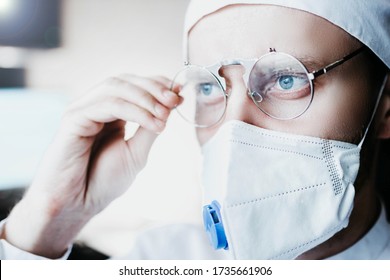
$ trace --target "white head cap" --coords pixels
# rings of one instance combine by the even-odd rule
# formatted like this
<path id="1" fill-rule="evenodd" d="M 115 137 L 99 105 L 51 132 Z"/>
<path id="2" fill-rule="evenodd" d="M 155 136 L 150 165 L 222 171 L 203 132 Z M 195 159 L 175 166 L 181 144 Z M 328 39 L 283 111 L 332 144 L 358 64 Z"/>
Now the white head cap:
<path id="1" fill-rule="evenodd" d="M 390 0 L 328 0 L 324 1 L 302 0 L 297 1 L 295 0 L 191 0 L 187 12 L 185 24 L 185 39 L 184 46 L 185 56 L 187 59 L 187 35 L 191 28 L 203 17 L 211 13 L 228 5 L 237 4 L 262 4 L 275 5 L 287 7 L 305 11 L 321 17 L 338 26 L 367 46 L 390 68 Z"/>

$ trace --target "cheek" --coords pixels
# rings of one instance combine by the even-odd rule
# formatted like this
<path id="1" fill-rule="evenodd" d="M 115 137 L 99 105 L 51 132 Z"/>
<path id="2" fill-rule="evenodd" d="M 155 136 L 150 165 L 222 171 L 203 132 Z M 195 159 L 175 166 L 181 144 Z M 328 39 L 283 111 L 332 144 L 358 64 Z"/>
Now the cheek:
<path id="1" fill-rule="evenodd" d="M 369 98 L 369 91 L 366 85 L 362 83 L 355 83 L 352 81 L 348 82 L 344 81 L 343 83 L 329 83 L 325 91 L 318 90 L 315 94 L 311 110 L 312 118 L 318 120 L 319 127 L 318 136 L 322 138 L 331 139 L 349 142 L 359 142 L 366 126 L 372 110 L 371 98 Z"/>

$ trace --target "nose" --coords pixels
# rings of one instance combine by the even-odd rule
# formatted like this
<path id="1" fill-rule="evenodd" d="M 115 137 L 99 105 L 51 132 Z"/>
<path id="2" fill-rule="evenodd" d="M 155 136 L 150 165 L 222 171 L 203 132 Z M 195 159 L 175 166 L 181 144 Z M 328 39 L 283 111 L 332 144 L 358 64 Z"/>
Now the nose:
<path id="1" fill-rule="evenodd" d="M 202 145 L 213 136 L 224 123 L 233 120 L 238 120 L 261 127 L 264 127 L 264 120 L 268 117 L 256 107 L 248 93 L 246 82 L 244 79 L 245 74 L 245 69 L 242 65 L 236 64 L 229 65 L 225 65 L 220 68 L 218 73 L 221 78 L 225 80 L 226 88 L 226 94 L 228 95 L 226 112 L 222 121 L 215 125 L 207 128 L 200 128 L 196 129 L 197 137 L 200 144 Z"/>
<path id="2" fill-rule="evenodd" d="M 226 84 L 226 91 L 228 98 L 227 107 L 225 117 L 223 122 L 231 120 L 239 120 L 247 123 L 252 124 L 258 123 L 259 114 L 261 118 L 261 113 L 252 100 L 248 94 L 248 91 L 246 81 L 244 81 L 245 69 L 242 65 L 233 64 L 235 65 L 226 65 L 221 67 L 219 71 L 219 75 L 225 80 Z"/>

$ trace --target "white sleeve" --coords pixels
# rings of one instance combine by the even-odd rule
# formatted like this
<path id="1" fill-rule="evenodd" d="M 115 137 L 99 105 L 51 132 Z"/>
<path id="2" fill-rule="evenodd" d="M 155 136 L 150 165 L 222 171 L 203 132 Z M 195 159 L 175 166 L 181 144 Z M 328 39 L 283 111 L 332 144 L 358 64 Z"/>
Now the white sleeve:
<path id="1" fill-rule="evenodd" d="M 7 242 L 5 239 L 1 239 L 0 242 L 0 259 L 3 260 L 48 260 L 48 258 L 36 255 L 20 249 Z M 64 260 L 68 258 L 72 248 L 70 245 L 68 249 L 65 253 L 61 258 L 58 258 L 58 260 Z M 6 220 L 4 220 L 0 222 L 0 232 L 2 232 L 4 227 L 5 223 Z"/>

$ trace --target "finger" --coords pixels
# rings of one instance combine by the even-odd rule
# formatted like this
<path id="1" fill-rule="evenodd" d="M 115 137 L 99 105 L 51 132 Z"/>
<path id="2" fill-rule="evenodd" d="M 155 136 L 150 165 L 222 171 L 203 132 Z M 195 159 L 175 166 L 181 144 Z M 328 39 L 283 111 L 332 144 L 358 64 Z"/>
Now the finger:
<path id="1" fill-rule="evenodd" d="M 111 102 L 110 100 L 121 99 L 145 109 L 155 116 L 155 117 L 160 119 L 166 121 L 171 109 L 162 104 L 149 92 L 143 88 L 136 85 L 120 79 L 116 78 L 115 79 L 111 79 L 103 84 L 93 92 L 91 93 L 77 104 L 78 109 L 89 107 L 90 105 L 95 104 Z"/>
<path id="2" fill-rule="evenodd" d="M 163 76 L 153 76 L 152 78 L 157 81 L 159 82 L 168 88 L 170 88 L 172 84 L 172 80 L 167 78 Z"/>
<path id="3" fill-rule="evenodd" d="M 177 84 L 179 83 L 174 83 L 174 81 L 167 78 L 163 76 L 157 76 L 153 78 L 155 79 L 160 82 L 160 83 L 165 85 L 168 86 L 171 92 L 178 96 L 179 100 L 179 101 L 176 105 L 176 106 L 180 105 L 183 101 L 183 97 L 179 95 L 181 89 L 181 85 Z"/>
<path id="4" fill-rule="evenodd" d="M 133 82 L 138 79 L 134 78 L 134 81 L 129 81 L 122 78 L 114 78 L 107 82 L 109 87 L 108 90 L 111 96 L 116 96 L 124 99 L 148 110 L 151 112 L 155 112 L 155 115 L 158 116 L 158 114 L 168 113 L 170 106 L 167 106 L 157 98 L 154 96 L 161 96 L 164 89 L 156 84 L 149 80 L 145 80 L 141 77 L 139 83 Z"/>
<path id="5" fill-rule="evenodd" d="M 130 153 L 133 157 L 135 163 L 140 171 L 144 166 L 151 148 L 155 140 L 158 135 L 140 126 L 135 133 L 133 137 L 128 140 L 127 143 Z"/>
<path id="6" fill-rule="evenodd" d="M 122 99 L 113 99 L 106 102 L 102 102 L 94 104 L 88 107 L 73 111 L 67 114 L 66 118 L 68 125 L 71 125 L 71 129 L 78 135 L 86 137 L 94 136 L 101 131 L 103 123 L 108 123 L 119 120 L 136 123 L 145 128 L 156 133 L 161 133 L 165 127 L 165 120 L 157 119 L 152 113 L 145 109 L 127 101 Z"/>
<path id="7" fill-rule="evenodd" d="M 181 85 L 177 83 L 174 83 L 174 81 L 162 76 L 156 76 L 155 79 L 163 84 L 168 86 L 171 91 L 178 95 L 181 89 Z"/>
<path id="8" fill-rule="evenodd" d="M 89 93 L 83 96 L 69 106 L 72 109 L 79 109 L 87 107 L 94 103 L 105 102 L 105 98 L 116 97 L 121 98 L 133 103 L 150 111 L 157 117 L 162 119 L 166 118 L 170 110 L 182 102 L 182 97 L 176 96 L 178 95 L 166 89 L 164 85 L 156 81 L 147 78 L 143 78 L 130 75 L 127 75 L 126 80 L 123 78 L 113 77 L 105 80 L 104 82 L 90 90 Z"/>
<path id="9" fill-rule="evenodd" d="M 180 98 L 178 99 L 180 99 L 178 104 L 176 104 L 176 106 L 180 104 L 182 103 L 183 99 L 179 94 L 181 87 L 180 85 L 176 83 L 174 85 L 174 81 L 167 78 L 163 76 L 156 76 L 155 79 L 161 83 L 169 87 L 170 91 L 172 92 Z"/>
<path id="10" fill-rule="evenodd" d="M 181 100 L 180 99 L 181 103 L 183 101 L 183 97 L 179 95 L 182 88 L 182 85 L 178 83 L 174 83 L 173 85 L 172 83 L 171 90 L 171 91 L 178 95 L 179 96 Z"/>
<path id="11" fill-rule="evenodd" d="M 159 133 L 165 128 L 165 123 L 169 114 L 169 112 L 163 118 L 159 118 L 154 115 L 151 111 L 122 99 L 114 99 L 103 103 L 97 104 L 86 111 L 86 115 L 92 119 L 97 122 L 102 122 L 107 123 L 116 120 L 122 120 L 131 122 L 135 122 L 141 126 L 153 131 Z"/>
<path id="12" fill-rule="evenodd" d="M 148 92 L 157 99 L 160 103 L 169 108 L 173 108 L 178 105 L 180 101 L 180 97 L 174 92 L 170 91 L 171 82 L 167 78 L 161 77 L 147 78 L 128 74 L 124 74 L 118 77 L 141 88 Z"/>

